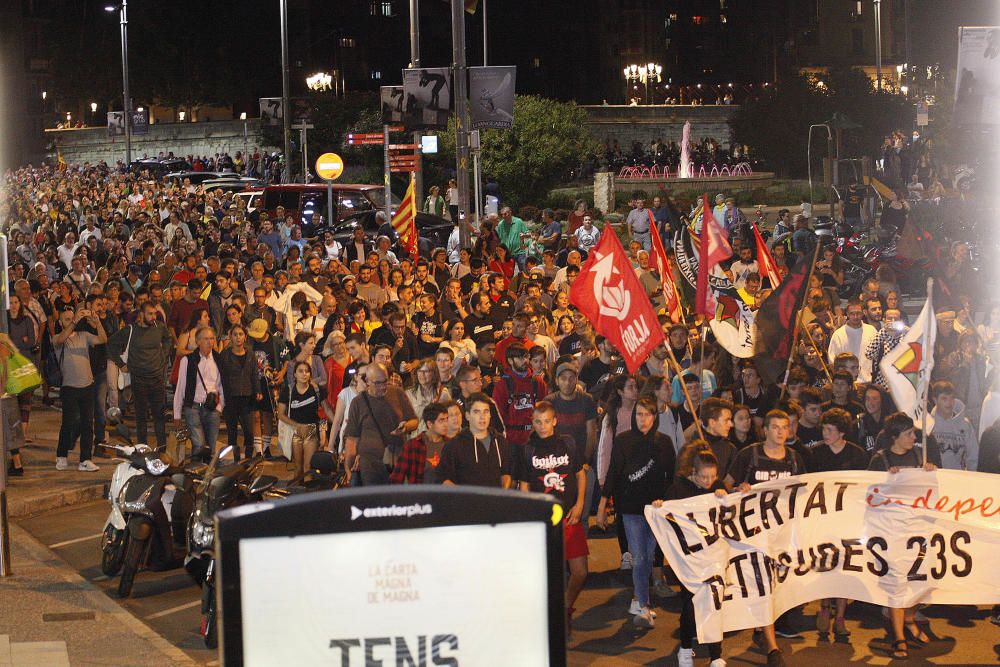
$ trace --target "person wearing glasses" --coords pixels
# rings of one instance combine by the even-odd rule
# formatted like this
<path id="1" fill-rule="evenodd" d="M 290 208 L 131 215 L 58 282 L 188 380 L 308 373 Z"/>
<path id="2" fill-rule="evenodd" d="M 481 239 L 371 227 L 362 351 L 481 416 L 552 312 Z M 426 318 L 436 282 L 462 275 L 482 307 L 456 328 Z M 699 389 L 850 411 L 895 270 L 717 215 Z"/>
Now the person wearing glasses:
<path id="1" fill-rule="evenodd" d="M 418 419 L 409 399 L 401 388 L 389 385 L 389 370 L 381 364 L 373 363 L 363 368 L 367 385 L 350 404 L 344 429 L 345 459 L 349 479 L 364 486 L 389 484 L 389 473 L 393 466 L 395 458 L 402 450 L 404 436 L 418 428 Z M 359 480 L 353 479 L 356 474 Z"/>

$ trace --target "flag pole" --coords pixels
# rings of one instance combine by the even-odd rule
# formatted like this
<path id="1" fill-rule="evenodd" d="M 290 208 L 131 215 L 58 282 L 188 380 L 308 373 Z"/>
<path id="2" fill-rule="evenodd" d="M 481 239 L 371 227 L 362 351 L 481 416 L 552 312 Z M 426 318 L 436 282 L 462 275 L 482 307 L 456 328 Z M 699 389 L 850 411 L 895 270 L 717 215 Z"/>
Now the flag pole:
<path id="1" fill-rule="evenodd" d="M 706 439 L 700 422 L 700 418 L 695 408 L 690 394 L 683 379 L 683 370 L 680 366 L 668 341 L 666 341 L 665 347 L 666 347 L 675 370 L 680 386 L 685 397 L 685 400 L 694 418 L 694 423 L 696 426 L 700 439 L 704 440 Z M 699 387 L 702 378 L 699 375 Z"/>
<path id="2" fill-rule="evenodd" d="M 929 386 L 930 378 L 927 376 L 922 384 L 923 388 L 921 399 L 921 433 L 923 464 L 926 468 L 927 463 L 928 449 L 927 417 Z M 936 320 L 933 316 L 933 310 L 930 308 L 930 323 L 925 323 L 924 336 L 922 343 L 923 353 L 923 358 L 922 362 L 925 367 L 921 372 L 927 372 L 926 367 L 926 360 L 929 354 L 933 354 L 933 350 L 928 350 L 928 345 L 930 334 L 930 326 L 937 326 Z M 927 298 L 928 304 L 932 304 L 933 277 L 928 277 L 927 282 Z"/>
<path id="3" fill-rule="evenodd" d="M 794 357 L 794 353 L 798 340 L 800 330 L 801 318 L 798 313 L 801 311 L 801 303 L 799 305 L 793 326 L 794 326 L 792 344 L 790 348 L 781 390 L 779 397 L 779 401 L 784 399 L 787 389 L 787 384 L 788 378 Z M 805 293 L 807 298 L 810 283 L 813 276 L 820 248 L 819 240 L 817 238 L 806 283 Z"/>
<path id="4" fill-rule="evenodd" d="M 807 326 L 803 326 L 802 330 L 806 335 L 811 345 L 816 352 L 825 373 L 828 379 L 832 384 L 833 379 L 828 367 L 823 357 L 823 354 L 818 347 L 810 333 Z M 801 320 L 801 311 L 798 319 Z"/>

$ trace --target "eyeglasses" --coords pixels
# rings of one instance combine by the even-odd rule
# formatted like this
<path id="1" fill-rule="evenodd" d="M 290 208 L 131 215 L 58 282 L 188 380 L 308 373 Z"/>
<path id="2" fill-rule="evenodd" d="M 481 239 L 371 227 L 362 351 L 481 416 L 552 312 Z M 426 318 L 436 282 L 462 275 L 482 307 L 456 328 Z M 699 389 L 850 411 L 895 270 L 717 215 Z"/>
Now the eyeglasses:
<path id="1" fill-rule="evenodd" d="M 369 379 L 368 383 L 374 387 L 383 387 L 387 386 L 389 380 L 385 380 L 371 381 Z"/>

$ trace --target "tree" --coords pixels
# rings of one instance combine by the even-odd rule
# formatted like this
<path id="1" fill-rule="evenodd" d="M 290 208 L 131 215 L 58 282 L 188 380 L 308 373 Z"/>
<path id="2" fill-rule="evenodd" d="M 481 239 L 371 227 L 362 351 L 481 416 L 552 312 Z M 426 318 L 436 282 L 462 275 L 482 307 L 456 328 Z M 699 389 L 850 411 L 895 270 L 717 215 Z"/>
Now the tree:
<path id="1" fill-rule="evenodd" d="M 513 130 L 490 129 L 481 132 L 482 169 L 484 174 L 494 176 L 500 185 L 505 202 L 514 206 L 541 202 L 558 182 L 561 174 L 578 165 L 589 156 L 599 153 L 600 145 L 585 127 L 586 112 L 574 103 L 565 103 L 539 97 L 519 95 L 515 97 Z M 436 158 L 425 161 L 425 187 L 440 180 L 453 171 L 455 163 L 455 123 L 453 117 L 447 132 L 439 133 L 440 151 Z"/>
<path id="2" fill-rule="evenodd" d="M 805 144 L 810 125 L 826 123 L 838 112 L 860 126 L 842 133 L 841 157 L 858 157 L 874 153 L 881 144 L 881 137 L 899 128 L 909 128 L 914 111 L 903 96 L 888 91 L 876 92 L 870 79 L 861 71 L 844 68 L 833 69 L 821 78 L 805 75 L 787 79 L 768 96 L 742 106 L 732 117 L 731 126 L 735 140 L 750 147 L 751 153 L 767 161 L 772 169 L 782 176 L 804 176 L 807 171 Z"/>

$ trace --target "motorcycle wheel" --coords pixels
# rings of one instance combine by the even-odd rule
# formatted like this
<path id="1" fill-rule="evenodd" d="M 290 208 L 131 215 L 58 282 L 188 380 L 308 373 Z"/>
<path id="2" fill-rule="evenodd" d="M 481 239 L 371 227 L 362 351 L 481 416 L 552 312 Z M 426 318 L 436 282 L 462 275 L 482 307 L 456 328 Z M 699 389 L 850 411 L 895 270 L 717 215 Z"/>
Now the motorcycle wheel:
<path id="1" fill-rule="evenodd" d="M 214 586 L 210 584 L 206 583 L 203 590 L 203 609 L 205 610 L 202 616 L 201 631 L 206 648 L 213 649 L 217 648 L 218 644 L 218 640 L 216 622 L 216 616 Z"/>
<path id="2" fill-rule="evenodd" d="M 105 529 L 102 539 L 102 548 L 101 571 L 105 576 L 114 577 L 121 571 L 126 549 L 129 542 L 128 537 L 128 531 L 124 529 L 120 530 L 109 524 Z"/>
<path id="3" fill-rule="evenodd" d="M 121 598 L 126 598 L 130 595 L 134 582 L 135 577 L 141 564 L 141 560 L 148 540 L 130 539 L 125 554 L 121 576 L 118 587 L 118 596 Z"/>

